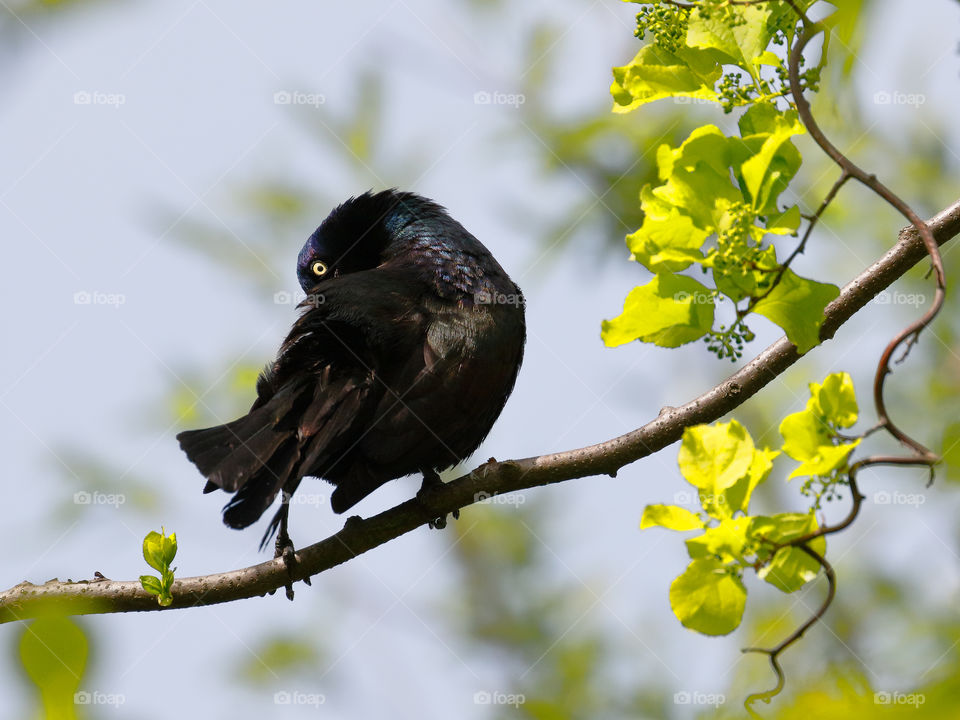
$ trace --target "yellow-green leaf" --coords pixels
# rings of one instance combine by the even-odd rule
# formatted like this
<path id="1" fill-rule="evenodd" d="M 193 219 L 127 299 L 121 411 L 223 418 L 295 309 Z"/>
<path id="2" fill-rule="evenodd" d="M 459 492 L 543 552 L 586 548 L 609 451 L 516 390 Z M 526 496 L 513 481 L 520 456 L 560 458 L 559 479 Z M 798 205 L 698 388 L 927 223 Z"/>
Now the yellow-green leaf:
<path id="1" fill-rule="evenodd" d="M 609 347 L 615 347 L 637 339 L 665 347 L 676 347 L 700 338 L 712 327 L 714 314 L 713 296 L 705 286 L 688 277 L 666 273 L 657 274 L 647 285 L 638 287 L 631 291 L 626 299 L 623 313 L 615 318 L 602 322 L 602 340 Z"/>
<path id="2" fill-rule="evenodd" d="M 685 541 L 689 556 L 693 559 L 704 557 L 717 557 L 726 564 L 735 561 L 742 555 L 747 539 L 747 533 L 751 519 L 746 517 L 735 518 L 724 518 L 719 525 L 706 529 L 702 534 Z"/>
<path id="3" fill-rule="evenodd" d="M 611 87 L 615 112 L 628 112 L 646 103 L 669 97 L 686 97 L 717 101 L 719 97 L 713 88 L 723 72 L 714 52 L 683 48 L 676 55 L 653 44 L 642 47 L 629 65 L 613 68 L 614 81 Z"/>
<path id="4" fill-rule="evenodd" d="M 756 303 L 752 311 L 768 318 L 782 328 L 791 342 L 796 346 L 799 353 L 804 354 L 818 344 L 820 327 L 823 321 L 825 307 L 840 294 L 836 286 L 799 277 L 788 268 L 783 274 L 779 283 L 768 296 Z"/>
<path id="5" fill-rule="evenodd" d="M 651 527 L 658 526 L 678 531 L 685 531 L 703 528 L 703 522 L 697 515 L 686 509 L 678 506 L 658 504 L 646 506 L 641 519 L 640 528 L 645 529 Z"/>
<path id="6" fill-rule="evenodd" d="M 758 572 L 758 577 L 786 593 L 794 592 L 816 577 L 821 567 L 819 562 L 798 547 L 781 547 Z M 784 513 L 773 516 L 759 516 L 752 518 L 749 533 L 755 539 L 768 541 L 772 543 L 785 543 L 815 532 L 819 526 L 813 514 Z M 809 547 L 822 557 L 826 551 L 826 538 L 819 537 L 809 542 Z"/>
<path id="7" fill-rule="evenodd" d="M 811 476 L 824 476 L 828 475 L 845 464 L 850 453 L 860 442 L 859 438 L 852 442 L 836 445 L 823 445 L 817 448 L 817 452 L 811 457 L 807 459 L 788 476 L 788 480 L 798 477 Z"/>
<path id="8" fill-rule="evenodd" d="M 757 153 L 742 163 L 741 172 L 754 209 L 761 214 L 776 209 L 775 201 L 799 167 L 799 156 L 789 142 L 791 137 L 805 132 L 803 125 L 799 121 L 795 112 L 778 114 L 773 131 L 765 135 L 762 145 Z M 766 107 L 762 105 L 754 107 Z"/>
<path id="9" fill-rule="evenodd" d="M 51 718 L 71 719 L 76 717 L 75 695 L 86 667 L 88 652 L 88 642 L 81 628 L 68 618 L 60 616 L 40 617 L 25 626 L 19 644 L 20 659 L 27 674 L 38 687 L 45 710 L 44 717 Z"/>
<path id="10" fill-rule="evenodd" d="M 755 58 L 767 58 L 765 51 L 772 37 L 774 20 L 784 13 L 783 3 L 763 3 L 751 5 L 730 6 L 722 9 L 713 7 L 705 11 L 697 5 L 690 14 L 686 41 L 689 46 L 704 49 L 716 49 L 725 55 L 728 63 L 737 65 L 749 71 L 755 76 L 754 63 Z"/>
<path id="11" fill-rule="evenodd" d="M 686 268 L 693 262 L 703 259 L 703 254 L 699 249 L 709 234 L 708 231 L 695 227 L 690 217 L 680 214 L 676 208 L 672 208 L 669 217 L 660 219 L 648 214 L 645 218 L 641 228 L 626 237 L 626 241 L 633 258 L 655 273 L 666 272 L 677 272 Z"/>
<path id="12" fill-rule="evenodd" d="M 829 374 L 822 384 L 810 383 L 811 397 L 814 401 L 816 410 L 829 422 L 844 428 L 850 427 L 856 423 L 859 411 L 852 379 L 847 372 Z"/>
<path id="13" fill-rule="evenodd" d="M 685 479 L 693 485 L 709 493 L 717 494 L 733 485 L 749 472 L 754 455 L 754 442 L 746 430 L 736 419 L 729 422 L 695 426 L 685 429 L 678 457 L 680 469 Z"/>
<path id="14" fill-rule="evenodd" d="M 768 477 L 773 465 L 772 461 L 779 455 L 780 451 L 765 448 L 755 450 L 748 473 L 721 494 L 725 506 L 731 514 L 737 511 L 747 513 L 752 493 L 756 487 Z"/>
<path id="15" fill-rule="evenodd" d="M 672 582 L 670 589 L 670 603 L 675 614 L 685 627 L 707 635 L 725 635 L 737 628 L 741 621 L 746 599 L 746 590 L 741 580 L 733 574 L 719 561 L 713 558 L 699 558 L 692 561 L 683 573 Z"/>

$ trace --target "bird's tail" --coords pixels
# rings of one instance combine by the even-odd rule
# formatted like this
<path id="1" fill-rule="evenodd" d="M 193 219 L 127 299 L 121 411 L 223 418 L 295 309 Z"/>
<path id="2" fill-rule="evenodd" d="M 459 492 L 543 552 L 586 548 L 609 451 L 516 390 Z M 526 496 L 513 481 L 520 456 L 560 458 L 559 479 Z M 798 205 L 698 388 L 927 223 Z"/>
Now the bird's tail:
<path id="1" fill-rule="evenodd" d="M 285 427 L 274 408 L 269 403 L 247 415 L 224 425 L 204 429 L 181 432 L 177 437 L 181 448 L 208 480 L 203 492 L 211 492 L 219 488 L 235 494 L 223 511 L 224 523 L 233 528 L 244 528 L 255 522 L 271 504 L 284 486 L 297 480 L 295 469 L 300 456 L 295 430 Z"/>

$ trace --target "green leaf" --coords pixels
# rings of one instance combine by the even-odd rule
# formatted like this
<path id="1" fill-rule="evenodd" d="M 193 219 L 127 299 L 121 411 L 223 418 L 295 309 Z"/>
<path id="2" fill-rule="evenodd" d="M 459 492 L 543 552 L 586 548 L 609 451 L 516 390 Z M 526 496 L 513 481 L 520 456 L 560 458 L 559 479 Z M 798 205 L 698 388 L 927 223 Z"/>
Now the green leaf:
<path id="1" fill-rule="evenodd" d="M 144 590 L 153 595 L 160 595 L 163 589 L 160 578 L 149 575 L 141 575 L 139 579 Z"/>
<path id="2" fill-rule="evenodd" d="M 767 216 L 765 232 L 782 235 L 795 233 L 798 229 L 801 221 L 801 215 L 798 205 L 793 205 L 785 211 L 781 213 L 771 214 Z"/>
<path id="3" fill-rule="evenodd" d="M 685 479 L 693 485 L 715 495 L 732 486 L 749 471 L 754 455 L 754 444 L 747 430 L 735 419 L 729 422 L 695 426 L 685 429 L 678 457 L 680 469 Z"/>
<path id="4" fill-rule="evenodd" d="M 815 410 L 829 422 L 843 428 L 850 427 L 856 423 L 859 411 L 852 379 L 847 372 L 829 374 L 822 384 L 810 383 L 811 398 L 815 401 Z"/>
<path id="5" fill-rule="evenodd" d="M 747 533 L 750 523 L 750 518 L 741 517 L 736 519 L 728 518 L 723 519 L 719 525 L 707 529 L 700 535 L 685 541 L 689 556 L 693 559 L 717 556 L 723 563 L 731 563 L 741 558 L 747 539 Z"/>
<path id="6" fill-rule="evenodd" d="M 726 56 L 726 64 L 735 64 L 750 72 L 753 77 L 758 77 L 753 65 L 756 58 L 766 58 L 765 51 L 772 38 L 775 20 L 783 13 L 782 3 L 765 3 L 756 5 L 734 6 L 723 9 L 712 7 L 706 13 L 698 6 L 690 13 L 686 43 L 692 47 L 718 50 Z"/>
<path id="7" fill-rule="evenodd" d="M 658 171 L 663 184 L 651 189 L 646 187 L 641 194 L 641 206 L 645 213 L 663 217 L 669 207 L 673 207 L 689 217 L 695 227 L 712 232 L 720 223 L 728 206 L 743 200 L 741 191 L 731 182 L 730 169 L 733 145 L 740 142 L 727 137 L 715 126 L 707 125 L 695 129 L 678 148 L 672 149 L 667 145 L 660 145 L 657 154 Z"/>
<path id="8" fill-rule="evenodd" d="M 804 461 L 814 458 L 819 454 L 821 447 L 832 445 L 830 430 L 810 407 L 808 402 L 808 409 L 787 415 L 780 424 L 779 431 L 784 440 L 783 451 L 795 460 Z"/>
<path id="9" fill-rule="evenodd" d="M 28 676 L 38 687 L 44 707 L 44 718 L 76 718 L 74 695 L 78 689 L 85 670 L 88 656 L 88 641 L 82 629 L 70 619 L 60 616 L 40 617 L 25 626 L 19 642 L 20 660 Z"/>
<path id="10" fill-rule="evenodd" d="M 805 410 L 788 415 L 781 423 L 779 430 L 784 439 L 783 451 L 792 458 L 803 463 L 790 474 L 788 479 L 804 476 L 824 476 L 843 466 L 852 450 L 859 444 L 860 440 L 834 445 L 833 432 L 821 413 L 817 398 L 822 394 L 820 385 L 811 384 L 812 396 Z M 842 384 L 830 381 L 831 389 L 824 397 L 829 406 L 844 419 L 850 419 L 849 397 L 841 393 Z"/>
<path id="11" fill-rule="evenodd" d="M 638 287 L 631 291 L 626 299 L 623 313 L 615 318 L 603 321 L 601 337 L 608 347 L 615 347 L 637 339 L 664 347 L 676 347 L 700 338 L 712 327 L 714 314 L 713 296 L 705 286 L 688 277 L 666 273 L 657 274 L 647 285 Z"/>
<path id="12" fill-rule="evenodd" d="M 143 557 L 149 566 L 161 572 L 164 567 L 163 555 L 161 547 L 162 535 L 154 531 L 150 531 L 145 537 L 143 543 Z"/>
<path id="13" fill-rule="evenodd" d="M 819 332 L 824 316 L 824 308 L 839 295 L 839 290 L 836 286 L 802 278 L 788 269 L 783 274 L 779 283 L 768 296 L 756 303 L 752 311 L 768 318 L 784 330 L 788 339 L 795 345 L 800 354 L 806 353 L 819 343 Z"/>
<path id="14" fill-rule="evenodd" d="M 800 166 L 801 160 L 799 154 L 789 141 L 792 136 L 806 132 L 795 111 L 789 111 L 784 113 L 777 112 L 772 129 L 756 136 L 744 135 L 744 140 L 749 143 L 752 137 L 762 138 L 762 144 L 757 152 L 742 163 L 740 170 L 754 209 L 762 215 L 776 210 L 776 200 Z M 752 106 L 748 113 L 759 114 L 757 109 L 773 106 L 762 104 Z"/>
<path id="15" fill-rule="evenodd" d="M 176 555 L 177 549 L 177 542 L 175 532 L 168 535 L 152 531 L 143 540 L 143 555 L 148 565 L 161 572 L 169 567 Z"/>
<path id="16" fill-rule="evenodd" d="M 684 508 L 671 505 L 654 504 L 646 506 L 641 519 L 640 529 L 658 526 L 678 531 L 683 531 L 699 529 L 703 528 L 703 523 L 697 515 Z"/>
<path id="17" fill-rule="evenodd" d="M 781 58 L 771 51 L 765 51 L 752 59 L 753 65 L 764 65 L 776 67 L 781 66 L 783 62 Z"/>
<path id="18" fill-rule="evenodd" d="M 675 150 L 666 144 L 661 144 L 657 150 L 658 173 L 661 180 L 666 180 L 680 170 L 695 171 L 700 165 L 705 166 L 715 174 L 722 177 L 726 185 L 730 185 L 729 170 L 734 151 L 739 141 L 729 138 L 715 125 L 709 124 L 695 128 L 683 142 Z M 683 205 L 687 203 L 677 203 Z"/>
<path id="19" fill-rule="evenodd" d="M 160 606 L 169 606 L 172 602 L 172 596 L 170 592 L 174 581 L 174 568 L 169 567 L 177 554 L 177 542 L 175 533 L 165 535 L 165 531 L 162 527 L 160 533 L 152 531 L 143 539 L 143 557 L 149 565 L 161 573 L 160 578 L 143 574 L 140 578 L 141 586 L 148 592 L 157 596 Z"/>
<path id="20" fill-rule="evenodd" d="M 773 461 L 781 452 L 765 448 L 761 450 L 755 450 L 748 473 L 729 488 L 723 492 L 724 505 L 728 508 L 730 513 L 740 511 L 747 513 L 753 490 L 768 477 L 773 465 Z"/>
<path id="21" fill-rule="evenodd" d="M 670 589 L 670 602 L 675 615 L 685 627 L 707 635 L 725 635 L 737 628 L 741 621 L 746 599 L 746 590 L 738 576 L 732 573 L 719 561 L 713 558 L 699 558 L 692 561 L 684 572 L 672 582 Z"/>
<path id="22" fill-rule="evenodd" d="M 755 516 L 751 518 L 751 525 L 749 531 L 750 536 L 756 539 L 779 543 L 789 542 L 816 530 L 818 526 L 815 516 L 809 513 L 782 513 L 771 516 Z M 810 547 L 818 552 L 825 547 L 825 541 L 819 537 Z M 822 540 L 824 544 L 819 544 Z"/>
<path id="23" fill-rule="evenodd" d="M 817 561 L 801 549 L 794 547 L 784 547 L 777 551 L 772 561 L 756 572 L 758 577 L 785 593 L 792 593 L 799 589 L 809 582 L 816 578 L 821 566 Z"/>
<path id="24" fill-rule="evenodd" d="M 864 24 L 862 20 L 862 12 L 865 0 L 846 0 L 835 3 L 836 11 L 823 22 L 830 27 L 830 33 L 836 37 L 839 42 L 834 44 L 835 49 L 839 44 L 839 51 L 844 58 L 842 67 L 844 74 L 849 74 L 858 55 Z"/>
<path id="25" fill-rule="evenodd" d="M 844 465 L 850 453 L 860 442 L 859 438 L 852 442 L 838 445 L 828 445 L 820 446 L 816 454 L 803 462 L 788 476 L 788 480 L 798 477 L 811 476 L 827 476 Z"/>
<path id="26" fill-rule="evenodd" d="M 731 265 L 722 270 L 714 267 L 713 276 L 718 290 L 729 297 L 735 303 L 746 297 L 761 295 L 761 286 L 769 283 L 774 275 L 772 271 L 777 268 L 777 263 L 775 247 L 771 245 L 764 250 L 754 255 L 753 260 L 756 269 L 751 269 L 739 264 Z"/>
<path id="27" fill-rule="evenodd" d="M 757 576 L 785 593 L 794 592 L 816 577 L 821 567 L 817 561 L 798 547 L 783 547 L 776 552 L 772 559 L 767 558 L 767 562 L 758 572 Z M 784 513 L 768 517 L 760 516 L 752 518 L 748 535 L 759 541 L 765 540 L 775 543 L 785 543 L 816 531 L 819 526 L 813 514 Z M 826 538 L 819 537 L 809 542 L 809 546 L 822 557 L 826 551 Z"/>
<path id="28" fill-rule="evenodd" d="M 750 198 L 752 207 L 761 215 L 772 215 L 778 213 L 776 200 L 787 187 L 802 163 L 802 156 L 788 139 L 805 131 L 794 110 L 781 111 L 773 103 L 761 102 L 751 106 L 738 122 L 741 138 L 739 143 L 730 147 L 735 156 L 734 166 L 745 195 Z"/>
<path id="29" fill-rule="evenodd" d="M 653 44 L 643 46 L 627 66 L 613 68 L 614 81 L 611 87 L 615 112 L 628 112 L 644 104 L 667 97 L 684 97 L 718 101 L 719 97 L 714 88 L 722 73 L 716 53 L 682 47 L 676 55 Z"/>
<path id="30" fill-rule="evenodd" d="M 944 430 L 941 454 L 946 466 L 946 474 L 948 479 L 954 481 L 960 480 L 960 422 L 948 424 Z"/>
<path id="31" fill-rule="evenodd" d="M 703 259 L 703 254 L 699 249 L 709 234 L 708 231 L 695 227 L 690 217 L 680 214 L 676 208 L 671 208 L 670 216 L 663 218 L 656 218 L 651 214 L 647 214 L 640 229 L 626 237 L 626 241 L 633 258 L 655 273 L 668 272 L 676 272 L 684 269 L 692 263 Z"/>

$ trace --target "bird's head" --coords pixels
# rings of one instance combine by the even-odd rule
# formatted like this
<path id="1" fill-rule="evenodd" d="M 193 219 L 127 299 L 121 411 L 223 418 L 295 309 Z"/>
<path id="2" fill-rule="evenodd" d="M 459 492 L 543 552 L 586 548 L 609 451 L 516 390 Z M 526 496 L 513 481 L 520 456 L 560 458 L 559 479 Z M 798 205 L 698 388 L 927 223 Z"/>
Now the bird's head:
<path id="1" fill-rule="evenodd" d="M 412 193 L 389 190 L 376 193 L 368 192 L 348 200 L 335 208 L 305 243 L 298 256 L 297 273 L 301 288 L 307 293 L 327 279 L 354 272 L 376 268 L 391 255 L 401 230 L 415 220 L 437 216 L 447 217 L 445 211 L 433 202 Z"/>

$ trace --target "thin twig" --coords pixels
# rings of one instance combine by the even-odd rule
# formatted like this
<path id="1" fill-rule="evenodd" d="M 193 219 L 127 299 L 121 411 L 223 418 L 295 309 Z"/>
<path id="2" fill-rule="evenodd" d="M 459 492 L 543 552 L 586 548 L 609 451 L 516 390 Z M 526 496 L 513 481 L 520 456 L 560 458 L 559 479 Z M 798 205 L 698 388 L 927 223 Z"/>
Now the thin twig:
<path id="1" fill-rule="evenodd" d="M 875 376 L 873 391 L 878 423 L 863 436 L 882 428 L 915 453 L 908 456 L 877 455 L 865 458 L 851 466 L 848 472 L 848 482 L 852 496 L 852 505 L 848 514 L 841 522 L 821 527 L 816 531 L 782 544 L 774 549 L 774 554 L 783 546 L 798 547 L 817 559 L 827 574 L 830 585 L 827 599 L 817 613 L 779 645 L 771 649 L 750 648 L 746 651 L 768 653 L 778 682 L 772 690 L 748 696 L 746 703 L 747 710 L 754 716 L 751 704 L 757 700 L 768 701 L 783 690 L 785 678 L 778 661 L 779 654 L 802 635 L 827 610 L 834 596 L 835 580 L 831 566 L 810 548 L 808 543 L 817 538 L 838 532 L 846 528 L 858 517 L 864 497 L 859 491 L 856 481 L 857 474 L 862 468 L 879 465 L 911 466 L 922 465 L 930 468 L 932 482 L 934 464 L 940 460 L 937 455 L 899 429 L 891 420 L 885 404 L 884 387 L 886 376 L 893 372 L 889 362 L 897 349 L 906 342 L 903 355 L 897 362 L 902 362 L 922 331 L 930 324 L 939 312 L 945 299 L 945 275 L 937 241 L 930 227 L 917 216 L 913 209 L 877 179 L 875 175 L 866 173 L 833 145 L 822 131 L 814 118 L 800 82 L 799 69 L 803 51 L 812 38 L 826 31 L 822 25 L 810 23 L 793 0 L 786 1 L 803 20 L 803 32 L 790 50 L 788 66 L 790 85 L 801 122 L 821 149 L 840 166 L 842 173 L 813 219 L 798 249 L 802 249 L 816 220 L 842 185 L 852 177 L 868 187 L 907 218 L 922 240 L 936 276 L 935 300 L 923 316 L 898 333 L 889 343 L 882 353 Z"/>
<path id="2" fill-rule="evenodd" d="M 814 214 L 809 217 L 809 223 L 800 242 L 784 262 L 780 266 L 774 279 L 766 291 L 761 295 L 751 299 L 747 312 L 759 302 L 767 297 L 777 286 L 785 273 L 798 255 L 803 253 L 814 228 L 825 210 L 836 196 L 840 189 L 851 176 L 844 168 L 840 176 L 830 189 Z"/>
<path id="3" fill-rule="evenodd" d="M 806 631 L 821 619 L 832 603 L 836 593 L 836 578 L 834 570 L 830 563 L 821 555 L 806 544 L 801 544 L 797 547 L 819 563 L 823 569 L 828 582 L 827 594 L 819 608 L 799 627 L 779 644 L 772 648 L 747 647 L 741 650 L 745 653 L 759 653 L 768 655 L 773 670 L 777 679 L 776 685 L 770 690 L 749 695 L 745 701 L 745 706 L 752 717 L 761 717 L 752 709 L 752 704 L 759 700 L 767 703 L 782 691 L 785 684 L 785 676 L 779 661 L 780 654 L 804 636 Z"/>

